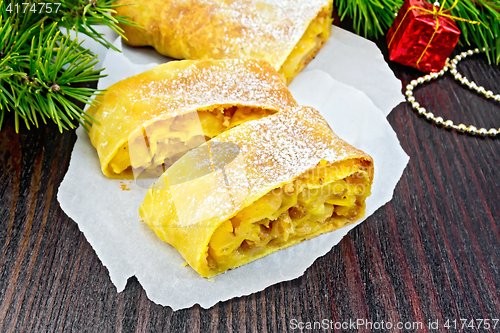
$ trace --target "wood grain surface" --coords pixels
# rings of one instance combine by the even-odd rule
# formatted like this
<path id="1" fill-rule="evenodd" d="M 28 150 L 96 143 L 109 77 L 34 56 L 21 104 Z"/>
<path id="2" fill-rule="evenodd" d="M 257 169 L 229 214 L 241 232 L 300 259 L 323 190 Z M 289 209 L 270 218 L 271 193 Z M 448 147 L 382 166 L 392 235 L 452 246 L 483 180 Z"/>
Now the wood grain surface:
<path id="1" fill-rule="evenodd" d="M 407 104 L 401 104 L 387 117 L 411 159 L 395 191 L 393 200 L 352 231 L 326 255 L 318 259 L 300 278 L 277 284 L 255 294 L 220 303 L 207 310 L 197 306 L 176 312 L 151 302 L 135 277 L 130 278 L 124 292 L 117 293 L 108 273 L 76 224 L 61 209 L 56 199 L 58 187 L 67 170 L 76 135 L 71 131 L 60 134 L 53 124 L 15 134 L 12 117 L 8 116 L 0 134 L 0 332 L 291 332 L 300 323 L 326 320 L 334 327 L 301 331 L 350 332 L 433 332 L 448 331 L 443 325 L 449 319 L 452 332 L 500 332 L 500 323 L 493 329 L 462 327 L 461 319 L 500 319 L 500 139 L 473 137 L 442 129 L 418 116 Z M 415 97 L 428 110 L 458 123 L 473 124 L 477 127 L 500 127 L 500 104 L 489 101 L 460 86 L 448 76 L 416 90 Z M 477 55 L 460 63 L 459 69 L 474 81 L 500 94 L 500 67 L 488 65 L 485 56 Z M 335 325 L 360 319 L 376 323 L 407 324 L 407 329 L 370 329 L 365 326 L 335 329 Z M 418 71 L 396 64 L 390 65 L 404 86 L 419 75 Z M 438 320 L 439 329 L 429 328 L 427 322 Z M 424 323 L 421 329 L 412 323 Z"/>

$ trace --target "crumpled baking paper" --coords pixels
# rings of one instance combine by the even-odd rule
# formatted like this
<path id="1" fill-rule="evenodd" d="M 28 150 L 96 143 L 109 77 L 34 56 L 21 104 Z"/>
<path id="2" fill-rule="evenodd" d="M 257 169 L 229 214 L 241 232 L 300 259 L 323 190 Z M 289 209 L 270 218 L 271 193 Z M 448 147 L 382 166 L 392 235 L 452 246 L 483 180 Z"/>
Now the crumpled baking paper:
<path id="1" fill-rule="evenodd" d="M 381 52 L 375 44 L 357 35 L 337 27 L 333 26 L 332 31 L 332 36 L 313 60 L 308 65 L 304 71 L 319 69 L 324 71 L 331 75 L 331 77 L 341 82 L 363 91 L 386 116 L 391 112 L 394 107 L 405 100 L 401 90 L 401 82 L 395 76 L 385 61 Z"/>
<path id="2" fill-rule="evenodd" d="M 58 190 L 58 199 L 64 212 L 75 221 L 107 269 L 119 293 L 124 290 L 128 278 L 135 275 L 151 300 L 176 310 L 189 307 L 195 304 L 208 308 L 221 301 L 260 291 L 271 285 L 299 277 L 318 257 L 327 253 L 334 245 L 338 244 L 344 235 L 362 221 L 278 252 L 216 277 L 212 281 L 202 278 L 192 268 L 183 266 L 184 260 L 174 248 L 160 240 L 146 224 L 139 219 L 138 211 L 147 190 L 133 181 L 109 179 L 102 174 L 97 154 L 83 128 L 79 128 L 68 171 Z M 292 82 L 290 90 L 299 103 L 315 107 L 321 112 L 335 132 L 346 141 L 370 154 L 374 158 L 375 173 L 372 195 L 367 199 L 366 216 L 370 215 L 392 198 L 393 191 L 408 161 L 408 157 L 401 147 L 395 133 L 385 118 L 386 112 L 381 111 L 377 106 L 380 101 L 375 93 L 396 85 L 392 73 L 379 74 L 377 84 L 358 90 L 361 86 L 345 84 L 349 75 L 366 79 L 367 73 L 359 71 L 364 61 L 372 62 L 375 66 L 380 61 L 378 48 L 375 52 L 367 52 L 365 57 L 342 58 L 345 63 L 337 69 L 337 80 L 325 70 L 307 69 Z M 104 62 L 109 77 L 99 82 L 101 88 L 128 76 L 148 69 L 157 64 L 150 59 L 166 60 L 152 51 L 124 48 L 124 54 L 109 51 Z M 339 54 L 347 44 L 346 52 L 360 53 L 354 45 L 364 50 L 370 48 L 371 43 L 351 34 L 343 36 L 341 43 L 329 42 Z M 397 96 L 396 91 L 387 91 L 379 94 Z M 332 56 L 331 63 L 341 61 Z M 381 75 L 387 82 L 379 83 Z M 394 98 L 392 103 L 396 106 L 398 99 Z M 118 38 L 115 45 L 122 43 Z"/>

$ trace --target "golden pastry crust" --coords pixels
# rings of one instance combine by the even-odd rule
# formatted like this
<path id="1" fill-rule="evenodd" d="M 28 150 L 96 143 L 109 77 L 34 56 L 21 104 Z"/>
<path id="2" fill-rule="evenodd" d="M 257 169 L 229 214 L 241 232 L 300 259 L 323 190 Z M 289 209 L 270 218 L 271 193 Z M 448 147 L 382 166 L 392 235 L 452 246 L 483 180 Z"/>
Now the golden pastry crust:
<path id="1" fill-rule="evenodd" d="M 117 3 L 124 6 L 117 8 L 117 15 L 126 16 L 143 28 L 121 25 L 127 38 L 126 42 L 133 46 L 153 46 L 160 54 L 179 59 L 222 59 L 227 58 L 250 59 L 260 59 L 269 62 L 275 69 L 284 74 L 289 82 L 319 50 L 330 35 L 331 19 L 333 0 L 268 0 L 264 1 L 250 0 L 209 0 L 205 1 L 195 0 L 179 0 L 175 1 L 155 0 L 121 0 Z M 295 72 L 285 71 L 282 67 L 294 51 L 306 59 L 296 66 Z M 307 44 L 313 43 L 312 50 Z M 305 31 L 313 35 L 306 36 Z"/>
<path id="2" fill-rule="evenodd" d="M 140 215 L 161 239 L 174 246 L 200 275 L 208 277 L 242 265 L 271 253 L 354 222 L 364 215 L 364 199 L 369 195 L 373 176 L 373 161 L 371 157 L 342 140 L 333 133 L 324 118 L 314 109 L 307 107 L 298 107 L 286 110 L 259 120 L 248 122 L 224 133 L 189 153 L 172 165 L 149 190 L 140 209 Z M 237 251 L 231 255 L 241 257 L 225 267 L 223 263 L 216 263 L 216 242 L 223 243 L 222 237 L 237 237 L 237 226 L 245 223 L 241 216 L 244 211 L 264 198 L 272 206 L 273 190 L 279 189 L 288 196 L 293 193 L 295 199 L 305 189 L 309 191 L 336 184 L 358 174 L 362 175 L 366 192 L 359 197 L 359 202 L 353 203 L 356 209 L 351 215 L 342 213 L 342 207 L 321 223 L 311 223 L 312 229 L 293 236 L 283 242 L 267 239 L 268 248 L 251 251 L 248 257 Z M 244 241 L 245 246 L 261 241 L 272 233 L 270 223 L 288 223 L 293 219 L 304 217 L 301 205 L 284 207 L 287 211 L 277 211 L 279 215 L 260 223 L 264 225 L 258 233 Z M 245 214 L 250 219 L 262 211 L 258 208 Z M 334 197 L 329 208 L 346 198 Z M 222 230 L 222 236 L 214 240 L 216 230 Z M 206 158 L 207 149 L 210 153 L 209 163 Z"/>
<path id="3" fill-rule="evenodd" d="M 110 164 L 115 161 L 118 153 L 124 155 L 120 159 L 122 163 L 129 163 L 126 151 L 129 138 L 148 132 L 147 137 L 155 136 L 149 129 L 156 123 L 161 124 L 166 130 L 163 122 L 175 119 L 196 118 L 196 112 L 210 111 L 216 109 L 221 110 L 217 116 L 222 116 L 225 109 L 244 107 L 264 111 L 260 116 L 277 112 L 284 108 L 296 106 L 297 104 L 278 73 L 266 62 L 255 60 L 204 60 L 202 61 L 172 61 L 140 74 L 121 81 L 108 88 L 105 94 L 97 97 L 99 103 L 89 108 L 88 113 L 99 122 L 91 127 L 89 134 L 92 143 L 97 150 L 103 173 L 110 178 L 132 178 L 132 171 L 128 169 L 117 173 Z M 247 119 L 248 115 L 240 117 L 239 123 Z M 229 117 L 220 121 L 227 126 Z M 211 137 L 219 133 L 209 134 L 205 132 L 205 137 Z"/>

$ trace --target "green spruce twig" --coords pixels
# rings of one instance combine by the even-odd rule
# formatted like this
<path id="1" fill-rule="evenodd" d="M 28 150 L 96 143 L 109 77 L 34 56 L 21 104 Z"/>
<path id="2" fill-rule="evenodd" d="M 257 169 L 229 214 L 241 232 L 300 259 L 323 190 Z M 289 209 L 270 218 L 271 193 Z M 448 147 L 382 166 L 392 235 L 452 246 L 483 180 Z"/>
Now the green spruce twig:
<path id="1" fill-rule="evenodd" d="M 335 0 L 334 5 L 335 5 L 341 20 L 343 20 L 346 16 L 351 18 L 353 21 L 353 28 L 355 32 L 368 38 L 377 38 L 380 36 L 385 34 L 395 18 L 395 15 L 403 3 L 403 0 Z"/>
<path id="2" fill-rule="evenodd" d="M 481 22 L 480 26 L 458 21 L 456 23 L 462 33 L 459 43 L 465 45 L 488 49 L 486 53 L 490 63 L 500 64 L 500 1 L 496 0 L 459 0 L 458 4 L 451 12 L 452 15 L 466 19 Z M 334 5 L 336 6 L 339 15 L 342 21 L 346 17 L 350 17 L 353 21 L 353 28 L 355 32 L 368 38 L 377 38 L 386 34 L 404 0 L 335 0 Z M 453 4 L 454 0 L 448 0 L 445 4 L 445 8 L 449 8 Z M 434 3 L 434 1 L 429 0 L 428 2 Z"/>
<path id="3" fill-rule="evenodd" d="M 473 25 L 458 21 L 456 22 L 461 32 L 460 45 L 476 46 L 481 48 L 485 47 L 487 49 L 486 54 L 490 63 L 500 64 L 500 1 L 478 0 L 463 0 L 451 11 L 452 15 L 466 19 L 480 21 L 481 25 Z"/>
<path id="4" fill-rule="evenodd" d="M 72 101 L 88 104 L 96 101 L 91 97 L 100 94 L 98 89 L 79 87 L 79 83 L 96 81 L 103 76 L 100 69 L 93 69 L 98 61 L 89 49 L 83 48 L 81 43 L 60 31 L 61 27 L 75 30 L 92 38 L 108 48 L 114 48 L 92 25 L 106 25 L 122 36 L 124 32 L 119 28 L 118 23 L 129 23 L 125 18 L 113 17 L 115 0 L 52 0 L 28 1 L 0 0 L 0 129 L 6 112 L 14 112 L 15 130 L 19 130 L 20 123 L 24 123 L 28 129 L 32 126 L 38 127 L 40 122 L 46 123 L 48 119 L 56 123 L 60 131 L 75 127 L 75 120 L 86 128 L 94 120 Z M 47 10 L 47 3 L 51 3 L 51 11 Z"/>

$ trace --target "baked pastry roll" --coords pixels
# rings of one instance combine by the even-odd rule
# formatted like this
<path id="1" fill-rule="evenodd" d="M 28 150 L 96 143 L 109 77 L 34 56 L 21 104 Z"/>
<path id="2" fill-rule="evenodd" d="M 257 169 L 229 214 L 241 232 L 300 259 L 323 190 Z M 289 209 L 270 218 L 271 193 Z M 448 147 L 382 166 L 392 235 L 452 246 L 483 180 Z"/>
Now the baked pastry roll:
<path id="1" fill-rule="evenodd" d="M 90 129 L 89 134 L 91 141 L 98 153 L 102 171 L 108 177 L 125 179 L 154 176 L 159 176 L 166 168 L 190 149 L 197 147 L 209 139 L 248 120 L 258 119 L 297 104 L 278 73 L 267 62 L 255 60 L 202 60 L 198 61 L 172 61 L 140 74 L 121 81 L 109 87 L 105 94 L 97 97 L 98 104 L 93 105 L 87 112 L 97 121 Z"/>
<path id="2" fill-rule="evenodd" d="M 116 8 L 117 15 L 126 16 L 143 28 L 126 25 L 121 25 L 127 38 L 126 42 L 133 46 L 153 46 L 160 54 L 179 59 L 219 59 L 228 58 L 249 59 L 253 58 L 267 61 L 286 78 L 289 83 L 312 59 L 330 36 L 333 0 L 264 0 L 233 0 L 229 1 L 219 0 L 121 0 L 116 4 L 127 5 Z"/>
<path id="3" fill-rule="evenodd" d="M 245 123 L 220 135 L 188 153 L 170 167 L 149 190 L 140 208 L 140 216 L 161 239 L 175 247 L 194 270 L 204 277 L 210 277 L 245 264 L 272 253 L 354 222 L 363 216 L 365 211 L 365 200 L 370 194 L 373 177 L 373 161 L 370 156 L 348 144 L 334 134 L 327 123 L 317 111 L 308 107 L 298 107 L 283 111 L 265 118 Z"/>

